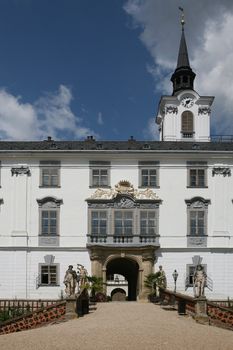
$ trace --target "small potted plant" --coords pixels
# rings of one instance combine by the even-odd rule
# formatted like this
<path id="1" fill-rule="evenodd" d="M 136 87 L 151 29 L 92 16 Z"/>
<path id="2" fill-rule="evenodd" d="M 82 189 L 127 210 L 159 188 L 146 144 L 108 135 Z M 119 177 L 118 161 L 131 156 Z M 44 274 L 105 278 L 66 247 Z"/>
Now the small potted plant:
<path id="1" fill-rule="evenodd" d="M 93 276 L 87 276 L 90 288 L 90 297 L 92 301 L 97 301 L 96 299 L 97 295 L 105 294 L 103 292 L 103 279 L 101 277 Z"/>

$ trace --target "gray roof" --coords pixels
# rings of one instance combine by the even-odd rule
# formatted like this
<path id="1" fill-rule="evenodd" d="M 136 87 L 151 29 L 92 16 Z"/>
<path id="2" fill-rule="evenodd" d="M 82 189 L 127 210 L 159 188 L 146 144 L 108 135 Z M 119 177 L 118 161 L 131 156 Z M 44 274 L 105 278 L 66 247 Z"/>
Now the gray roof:
<path id="1" fill-rule="evenodd" d="M 233 142 L 194 142 L 188 141 L 184 142 L 180 141 L 173 142 L 167 141 L 137 141 L 133 139 L 126 141 L 96 141 L 93 139 L 89 139 L 84 141 L 56 141 L 52 140 L 38 141 L 0 141 L 0 152 L 8 152 L 21 151 L 26 152 L 30 151 L 35 152 L 46 151 L 55 152 L 62 151 L 66 152 L 71 151 L 96 151 L 100 152 L 107 151 L 167 151 L 169 152 L 174 151 L 203 151 L 233 151 Z"/>

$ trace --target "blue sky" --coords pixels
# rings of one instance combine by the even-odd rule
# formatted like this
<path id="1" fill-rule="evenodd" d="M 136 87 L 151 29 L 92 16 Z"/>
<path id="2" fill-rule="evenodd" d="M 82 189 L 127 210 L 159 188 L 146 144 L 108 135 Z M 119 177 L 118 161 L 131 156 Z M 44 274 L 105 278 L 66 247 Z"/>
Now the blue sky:
<path id="1" fill-rule="evenodd" d="M 146 63 L 152 61 L 151 56 L 138 38 L 138 30 L 133 30 L 131 18 L 123 9 L 125 1 L 113 0 L 103 0 L 99 1 L 89 0 L 59 0 L 53 1 L 7 0 L 0 2 L 0 86 L 6 89 L 8 93 L 17 96 L 21 96 L 21 102 L 34 104 L 38 99 L 48 93 L 56 94 L 61 84 L 67 87 L 72 93 L 71 109 L 75 116 L 82 118 L 81 125 L 95 132 L 102 139 L 127 139 L 131 134 L 138 138 L 143 138 L 142 130 L 145 128 L 148 118 L 154 115 L 157 103 L 154 92 L 153 77 L 147 72 Z M 74 136 L 72 130 L 60 131 L 55 135 L 63 138 Z"/>
<path id="2" fill-rule="evenodd" d="M 114 139 L 122 140 L 127 139 L 132 135 L 137 139 L 153 139 L 156 134 L 153 121 L 161 94 L 171 92 L 170 75 L 175 66 L 180 37 L 179 16 L 178 6 L 180 2 L 176 0 L 55 0 L 0 0 L 0 139 L 42 139 L 49 135 L 61 139 L 81 139 L 93 133 L 98 139 L 109 140 Z M 187 39 L 190 50 L 191 62 L 199 79 L 196 85 L 202 94 L 218 95 L 220 107 L 216 108 L 216 115 L 223 113 L 227 122 L 222 123 L 223 117 L 213 119 L 212 132 L 217 133 L 225 133 L 230 131 L 231 120 L 233 81 L 229 68 L 231 64 L 233 41 L 233 11 L 231 2 L 226 0 L 220 2 L 206 0 L 206 12 L 199 14 L 203 4 L 201 0 L 192 1 L 184 0 L 187 10 Z M 216 47 L 226 39 L 225 33 L 229 34 L 223 52 L 216 54 Z M 224 84 L 229 88 L 218 91 L 216 82 Z M 224 18 L 224 25 L 219 29 L 220 18 Z M 214 39 L 210 36 L 215 32 L 219 34 Z M 220 64 L 226 59 L 226 65 Z M 212 68 L 213 74 L 209 75 Z"/>

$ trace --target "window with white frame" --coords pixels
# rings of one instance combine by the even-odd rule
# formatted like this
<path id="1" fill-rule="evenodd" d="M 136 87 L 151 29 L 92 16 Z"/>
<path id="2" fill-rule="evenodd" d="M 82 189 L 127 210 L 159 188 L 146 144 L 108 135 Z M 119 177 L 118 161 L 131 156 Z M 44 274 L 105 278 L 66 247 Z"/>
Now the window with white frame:
<path id="1" fill-rule="evenodd" d="M 90 161 L 90 187 L 109 187 L 110 185 L 110 162 L 106 161 Z"/>
<path id="2" fill-rule="evenodd" d="M 190 211 L 190 233 L 188 233 L 192 236 L 201 236 L 206 235 L 205 213 L 205 209 L 196 209 Z"/>
<path id="3" fill-rule="evenodd" d="M 58 285 L 58 264 L 54 264 L 48 265 L 44 264 L 40 264 L 40 285 L 45 285 L 49 286 Z"/>
<path id="4" fill-rule="evenodd" d="M 196 237 L 205 236 L 207 235 L 207 221 L 208 205 L 210 202 L 210 200 L 206 200 L 200 197 L 196 197 L 190 200 L 186 200 L 187 207 L 188 227 L 188 233 L 187 231 L 188 236 L 192 236 Z"/>
<path id="5" fill-rule="evenodd" d="M 107 211 L 103 210 L 92 210 L 91 213 L 91 234 L 94 236 L 99 236 L 106 235 L 107 233 Z"/>
<path id="6" fill-rule="evenodd" d="M 158 173 L 159 169 L 159 162 L 153 161 L 140 161 L 139 164 L 139 187 L 146 187 L 144 188 L 151 187 L 158 187 L 159 183 L 158 181 L 159 179 Z"/>
<path id="7" fill-rule="evenodd" d="M 50 208 L 48 209 L 43 209 L 41 212 L 41 235 L 57 235 L 58 231 L 57 224 L 57 220 L 58 212 L 56 208 L 55 210 L 51 208 Z"/>
<path id="8" fill-rule="evenodd" d="M 39 205 L 39 218 L 40 222 L 39 227 L 39 235 L 44 236 L 58 236 L 59 234 L 59 222 L 60 206 L 63 200 L 59 200 L 53 197 L 46 197 L 41 200 L 37 200 L 37 201 Z"/>
<path id="9" fill-rule="evenodd" d="M 132 235 L 133 233 L 133 211 L 127 210 L 115 210 L 114 213 L 114 234 L 116 235 L 125 236 Z"/>
<path id="10" fill-rule="evenodd" d="M 43 187 L 59 187 L 60 185 L 60 161 L 41 161 L 40 164 L 40 186 Z"/>
<path id="11" fill-rule="evenodd" d="M 152 236 L 157 234 L 157 214 L 155 210 L 141 210 L 140 213 L 140 235 L 150 235 Z"/>
<path id="12" fill-rule="evenodd" d="M 207 162 L 195 162 L 189 161 L 191 162 L 187 162 L 188 178 L 188 187 L 195 187 L 199 188 L 206 187 L 207 185 Z"/>

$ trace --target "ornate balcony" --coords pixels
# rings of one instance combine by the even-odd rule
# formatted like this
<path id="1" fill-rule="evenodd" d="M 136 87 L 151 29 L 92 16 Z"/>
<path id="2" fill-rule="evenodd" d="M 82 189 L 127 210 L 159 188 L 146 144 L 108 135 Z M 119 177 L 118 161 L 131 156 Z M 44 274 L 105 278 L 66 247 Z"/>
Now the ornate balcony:
<path id="1" fill-rule="evenodd" d="M 159 247 L 159 235 L 143 235 L 145 236 L 139 235 L 130 235 L 126 236 L 110 235 L 87 235 L 88 239 L 88 243 L 87 241 L 88 246 L 96 245 L 111 246 L 134 246 L 151 245 Z"/>
<path id="2" fill-rule="evenodd" d="M 93 193 L 91 197 L 87 199 L 88 207 L 88 212 L 89 222 L 87 235 L 88 239 L 87 245 L 90 246 L 98 245 L 120 247 L 135 247 L 152 246 L 159 247 L 158 222 L 158 212 L 161 201 L 156 194 L 149 188 L 142 190 L 136 190 L 130 182 L 126 180 L 122 180 L 113 188 L 105 190 L 99 188 Z"/>

